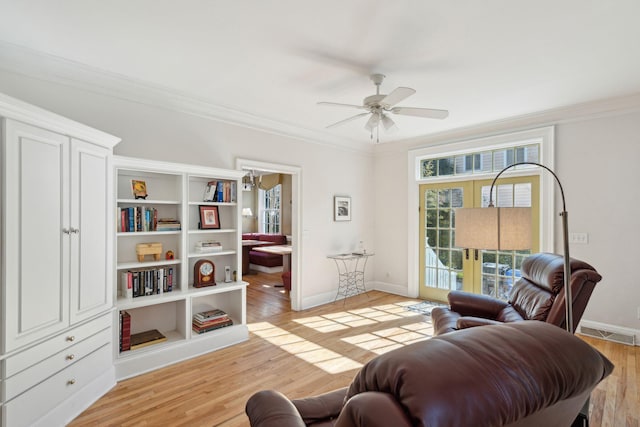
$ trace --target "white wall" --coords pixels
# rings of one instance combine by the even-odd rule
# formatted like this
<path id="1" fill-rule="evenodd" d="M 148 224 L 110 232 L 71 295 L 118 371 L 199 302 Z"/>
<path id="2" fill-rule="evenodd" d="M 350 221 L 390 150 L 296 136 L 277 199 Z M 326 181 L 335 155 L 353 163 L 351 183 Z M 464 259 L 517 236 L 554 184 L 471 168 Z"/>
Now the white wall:
<path id="1" fill-rule="evenodd" d="M 122 142 L 114 150 L 119 155 L 234 169 L 236 157 L 302 167 L 301 231 L 301 292 L 303 308 L 334 300 L 337 288 L 337 273 L 335 264 L 325 256 L 337 252 L 356 249 L 359 241 L 363 240 L 373 246 L 374 200 L 370 185 L 373 172 L 373 157 L 372 153 L 307 142 L 254 130 L 89 92 L 83 90 L 0 71 L 0 91 L 9 95 L 122 138 Z M 335 194 L 352 196 L 352 222 L 333 222 L 333 198 Z M 368 269 L 367 280 L 373 280 L 373 269 Z"/>
<path id="2" fill-rule="evenodd" d="M 604 278 L 597 286 L 583 316 L 583 322 L 596 326 L 603 324 L 612 332 L 636 333 L 636 341 L 640 341 L 640 280 L 635 266 L 640 238 L 640 166 L 640 112 L 635 108 L 617 114 L 609 112 L 606 116 L 578 119 L 550 121 L 540 118 L 537 123 L 527 122 L 528 128 L 556 124 L 555 143 L 555 169 L 565 189 L 570 232 L 585 232 L 589 234 L 589 243 L 585 245 L 570 244 L 570 256 L 590 262 Z M 511 123 L 501 123 L 488 132 L 487 127 L 476 131 L 466 129 L 457 135 L 453 133 L 402 145 L 376 147 L 375 178 L 374 186 L 377 190 L 376 217 L 375 241 L 385 243 L 377 248 L 378 257 L 375 266 L 375 277 L 382 282 L 381 288 L 397 289 L 408 282 L 407 261 L 411 248 L 417 247 L 417 236 L 408 236 L 406 224 L 409 215 L 419 215 L 407 211 L 407 161 L 409 149 L 451 141 L 474 139 L 491 134 L 512 132 L 521 129 L 521 123 L 515 120 Z M 555 252 L 562 253 L 561 227 L 558 222 L 555 232 Z M 557 194 L 556 211 L 560 211 L 561 205 Z"/>
<path id="3" fill-rule="evenodd" d="M 400 144 L 380 144 L 375 147 L 375 155 L 283 137 L 97 94 L 0 71 L 0 91 L 123 138 L 123 142 L 115 148 L 117 154 L 233 169 L 236 157 L 302 167 L 301 231 L 302 298 L 304 307 L 332 300 L 337 286 L 335 266 L 326 258 L 326 254 L 355 249 L 362 239 L 368 249 L 376 252 L 369 265 L 367 280 L 373 280 L 378 288 L 402 294 L 407 294 L 408 249 L 415 247 L 416 236 L 408 236 L 407 218 L 417 213 L 408 213 L 407 168 L 408 149 L 417 147 L 540 126 L 556 124 L 556 170 L 566 190 L 571 232 L 589 232 L 589 245 L 571 245 L 572 256 L 591 262 L 603 276 L 592 297 L 583 320 L 639 330 L 640 283 L 635 270 L 636 243 L 640 240 L 640 200 L 637 196 L 640 179 L 640 112 L 611 113 L 599 118 L 576 119 L 576 114 L 565 120 L 542 115 L 485 126 Z M 333 195 L 348 195 L 352 197 L 352 222 L 333 222 Z M 556 231 L 556 250 L 560 252 L 560 235 Z"/>

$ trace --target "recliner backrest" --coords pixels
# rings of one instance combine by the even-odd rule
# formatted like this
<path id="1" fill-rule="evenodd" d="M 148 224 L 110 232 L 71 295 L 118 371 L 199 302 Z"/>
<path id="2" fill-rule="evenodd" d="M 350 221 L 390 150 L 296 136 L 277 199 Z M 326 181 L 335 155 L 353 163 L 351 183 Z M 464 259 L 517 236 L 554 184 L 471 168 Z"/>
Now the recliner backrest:
<path id="1" fill-rule="evenodd" d="M 509 303 L 526 319 L 544 321 L 564 328 L 565 322 L 564 285 L 564 258 L 560 255 L 548 253 L 536 253 L 526 258 L 523 262 L 521 270 L 522 276 L 514 285 L 509 298 Z M 575 329 L 581 317 L 595 285 L 602 278 L 592 266 L 582 261 L 570 259 L 571 273 L 571 284 L 573 304 L 573 321 Z"/>

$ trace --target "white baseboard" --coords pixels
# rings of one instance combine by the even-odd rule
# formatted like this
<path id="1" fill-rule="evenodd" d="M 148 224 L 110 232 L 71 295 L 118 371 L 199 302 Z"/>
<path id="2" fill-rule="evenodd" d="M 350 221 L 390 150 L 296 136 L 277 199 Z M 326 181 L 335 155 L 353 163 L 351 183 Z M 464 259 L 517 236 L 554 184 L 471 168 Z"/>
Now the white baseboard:
<path id="1" fill-rule="evenodd" d="M 367 282 L 367 288 L 406 297 L 411 298 L 411 297 L 408 293 L 407 285 L 400 285 L 394 284 L 378 281 L 373 281 L 371 282 Z"/>

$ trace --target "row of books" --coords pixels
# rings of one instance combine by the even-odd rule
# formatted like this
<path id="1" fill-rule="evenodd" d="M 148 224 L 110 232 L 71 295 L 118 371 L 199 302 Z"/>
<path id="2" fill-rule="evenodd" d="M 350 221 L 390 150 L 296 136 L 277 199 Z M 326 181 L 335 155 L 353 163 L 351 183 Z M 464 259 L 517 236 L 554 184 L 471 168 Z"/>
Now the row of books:
<path id="1" fill-rule="evenodd" d="M 180 221 L 174 218 L 158 218 L 158 212 L 156 208 L 141 206 L 136 206 L 132 207 L 118 207 L 118 232 L 139 232 L 162 231 L 177 231 L 181 229 Z"/>
<path id="2" fill-rule="evenodd" d="M 120 352 L 139 349 L 151 345 L 163 342 L 167 340 L 166 336 L 156 329 L 149 330 L 141 332 L 135 334 L 131 334 L 131 316 L 127 311 L 121 310 L 119 313 L 119 348 Z M 215 309 L 199 313 L 193 316 L 193 331 L 199 334 L 201 334 L 225 327 L 233 325 L 233 321 L 229 317 L 223 310 Z"/>
<path id="3" fill-rule="evenodd" d="M 154 268 L 131 270 L 122 273 L 121 278 L 121 292 L 123 297 L 130 298 L 134 298 L 144 296 L 161 294 L 172 291 L 175 282 L 174 271 L 174 267 L 169 266 Z"/>
<path id="4" fill-rule="evenodd" d="M 121 352 L 133 350 L 154 344 L 166 341 L 168 339 L 156 329 L 140 332 L 135 334 L 131 334 L 131 315 L 125 311 L 120 311 L 120 319 L 119 348 Z"/>
<path id="5" fill-rule="evenodd" d="M 192 321 L 192 328 L 194 332 L 201 334 L 225 327 L 233 325 L 233 322 L 225 311 L 218 309 L 214 309 L 202 312 L 201 312 L 194 315 Z"/>
<path id="6" fill-rule="evenodd" d="M 209 181 L 204 191 L 203 201 L 208 202 L 237 202 L 237 181 Z"/>

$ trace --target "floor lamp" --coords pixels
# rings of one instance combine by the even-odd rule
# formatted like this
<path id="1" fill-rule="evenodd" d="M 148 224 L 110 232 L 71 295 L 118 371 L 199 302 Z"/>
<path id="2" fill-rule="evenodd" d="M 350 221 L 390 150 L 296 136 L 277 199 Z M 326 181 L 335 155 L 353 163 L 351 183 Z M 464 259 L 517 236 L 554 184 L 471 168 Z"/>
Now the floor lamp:
<path id="1" fill-rule="evenodd" d="M 470 249 L 503 250 L 520 250 L 531 249 L 531 208 L 505 207 L 494 207 L 493 200 L 493 189 L 497 180 L 501 174 L 511 168 L 522 165 L 531 165 L 540 167 L 551 173 L 555 179 L 560 189 L 562 199 L 563 209 L 561 213 L 563 229 L 564 261 L 564 287 L 565 295 L 566 323 L 565 327 L 568 332 L 574 333 L 572 309 L 572 298 L 570 284 L 571 272 L 568 239 L 568 219 L 563 188 L 556 174 L 549 168 L 541 164 L 533 162 L 519 162 L 506 167 L 498 173 L 491 184 L 488 208 L 460 208 L 455 211 L 455 246 Z"/>

